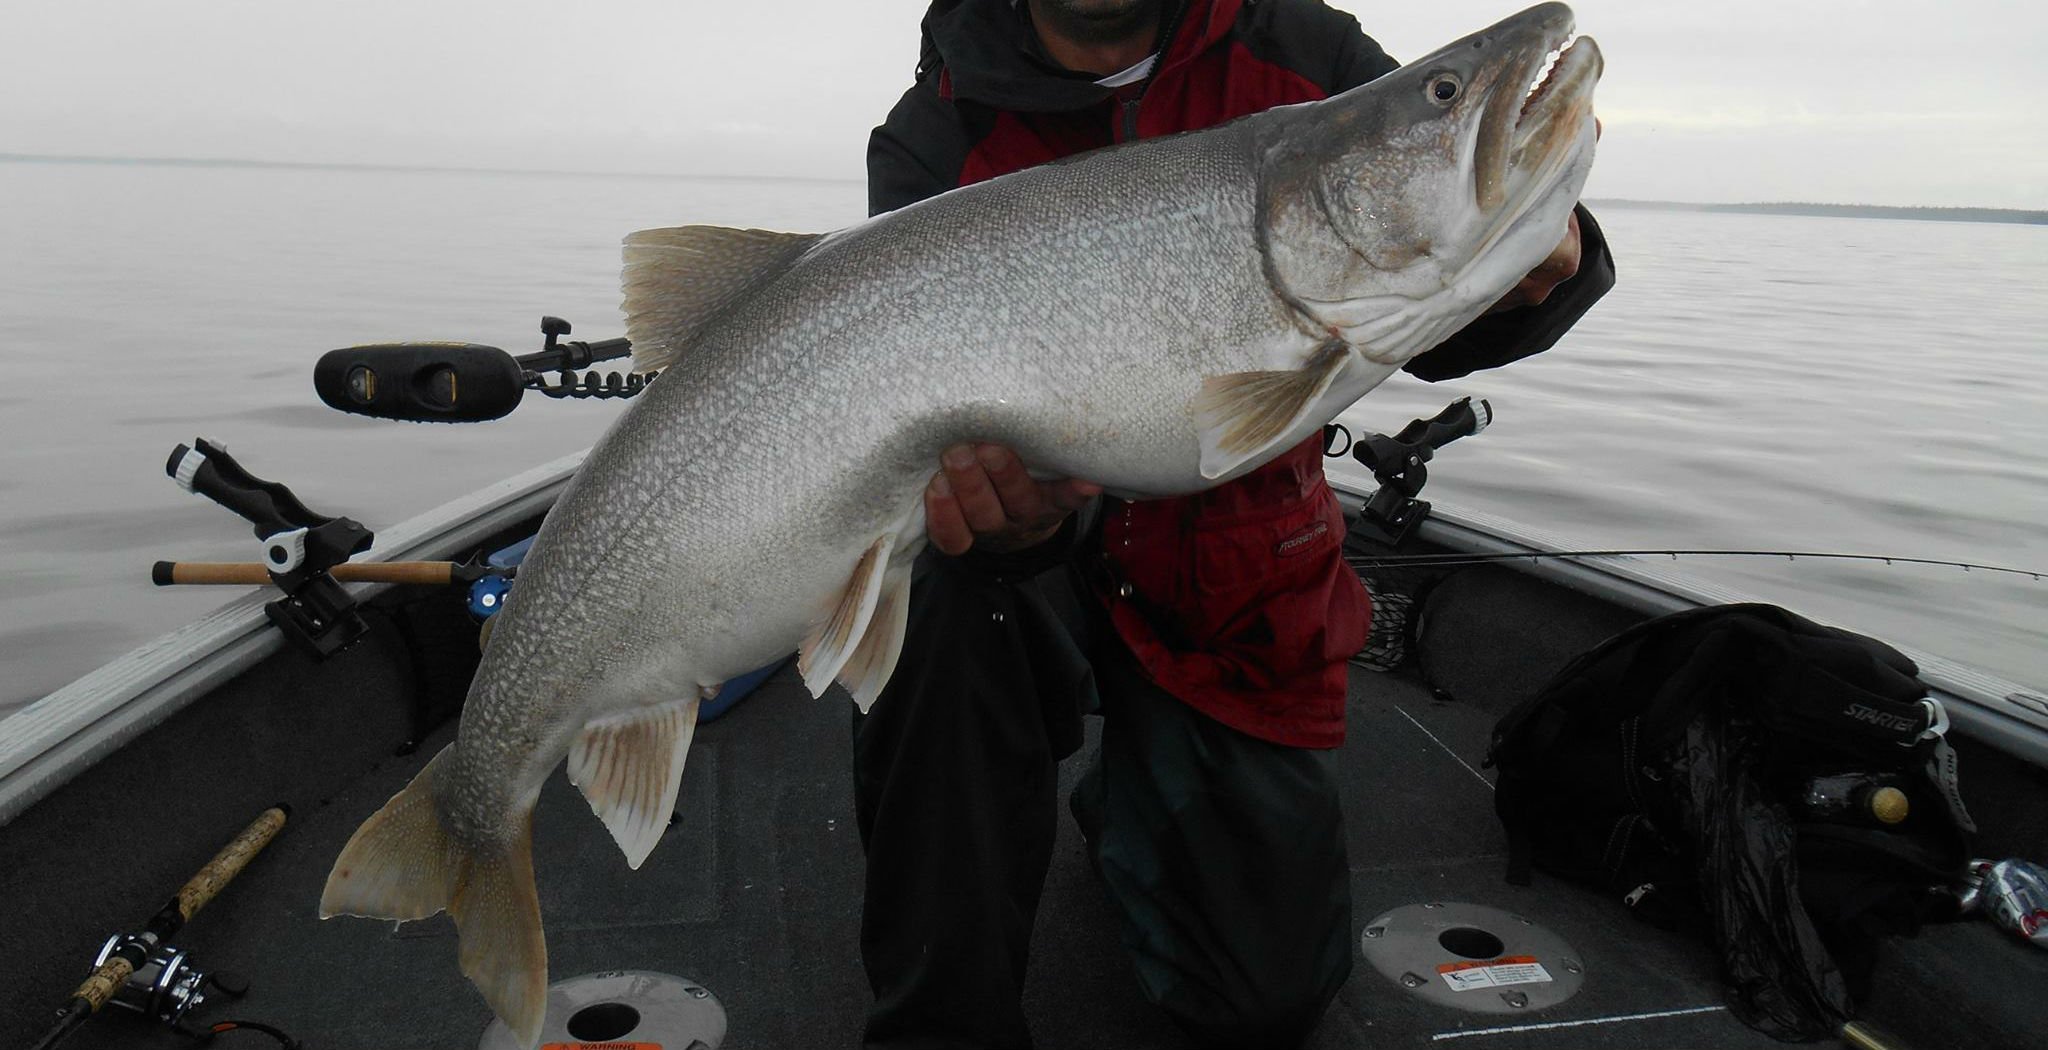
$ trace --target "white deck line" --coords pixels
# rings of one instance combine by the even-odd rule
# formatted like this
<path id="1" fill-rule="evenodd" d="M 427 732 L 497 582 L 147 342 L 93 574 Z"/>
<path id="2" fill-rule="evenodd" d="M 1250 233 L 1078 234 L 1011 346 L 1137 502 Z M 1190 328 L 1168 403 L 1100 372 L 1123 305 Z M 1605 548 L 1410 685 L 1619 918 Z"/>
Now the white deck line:
<path id="1" fill-rule="evenodd" d="M 1436 1033 L 1431 1036 L 1431 1041 L 1441 1041 L 1454 1039 L 1590 1026 L 1725 1011 L 1725 1006 L 1713 1005 L 1624 1015 L 1616 1015 L 1568 1021 L 1534 1023 L 1500 1027 Z"/>
<path id="2" fill-rule="evenodd" d="M 1422 732 L 1440 749 L 1480 781 L 1491 791 L 1495 788 L 1495 784 L 1450 748 L 1426 726 L 1397 704 L 1392 707 Z"/>

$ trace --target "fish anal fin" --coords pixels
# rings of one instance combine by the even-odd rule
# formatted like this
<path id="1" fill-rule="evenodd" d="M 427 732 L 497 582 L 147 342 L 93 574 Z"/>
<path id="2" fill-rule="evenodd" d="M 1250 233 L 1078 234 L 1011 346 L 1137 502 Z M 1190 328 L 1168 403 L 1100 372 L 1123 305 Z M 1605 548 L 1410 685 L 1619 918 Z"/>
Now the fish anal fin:
<path id="1" fill-rule="evenodd" d="M 630 867 L 637 869 L 659 842 L 675 808 L 681 778 L 697 719 L 699 697 L 691 697 L 611 715 L 588 723 L 570 749 L 567 772 L 624 853 Z"/>
<path id="2" fill-rule="evenodd" d="M 1266 451 L 1296 428 L 1306 412 L 1315 406 L 1352 357 L 1351 347 L 1334 339 L 1317 350 L 1300 369 L 1233 373 L 1205 378 L 1192 406 L 1201 442 L 1201 472 L 1205 478 L 1219 478 Z"/>
<path id="3" fill-rule="evenodd" d="M 823 235 L 705 226 L 688 226 L 637 231 L 624 240 L 623 308 L 635 372 L 647 372 L 672 365 L 688 347 L 696 331 L 705 321 L 746 294 L 748 290 L 786 268 Z"/>
<path id="4" fill-rule="evenodd" d="M 864 638 L 882 592 L 882 585 L 896 537 L 892 533 L 879 537 L 863 552 L 831 610 L 815 624 L 800 646 L 797 667 L 813 696 L 821 696 L 853 657 L 857 647 Z"/>
<path id="5" fill-rule="evenodd" d="M 911 565 L 910 559 L 901 559 L 884 574 L 876 607 L 855 650 L 836 678 L 851 694 L 861 712 L 867 712 L 891 677 L 899 659 L 907 628 Z"/>

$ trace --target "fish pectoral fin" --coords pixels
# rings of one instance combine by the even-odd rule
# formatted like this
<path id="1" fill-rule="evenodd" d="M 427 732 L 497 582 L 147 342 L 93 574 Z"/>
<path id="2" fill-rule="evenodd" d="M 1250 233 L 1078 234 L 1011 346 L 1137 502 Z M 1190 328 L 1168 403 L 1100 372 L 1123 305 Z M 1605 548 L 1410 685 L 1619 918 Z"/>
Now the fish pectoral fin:
<path id="1" fill-rule="evenodd" d="M 852 695 L 860 711 L 867 712 L 891 677 L 899 659 L 906 633 L 912 561 L 900 558 L 889 567 L 882 580 L 880 597 L 858 645 L 836 678 Z"/>
<path id="2" fill-rule="evenodd" d="M 1201 444 L 1200 471 L 1205 478 L 1219 478 L 1266 451 L 1292 431 L 1329 388 L 1353 356 L 1349 345 L 1334 339 L 1317 350 L 1303 367 L 1297 370 L 1244 372 L 1206 377 L 1192 405 Z"/>
<path id="3" fill-rule="evenodd" d="M 710 317 L 789 265 L 824 235 L 706 226 L 690 226 L 637 231 L 624 240 L 623 304 L 634 372 L 648 372 L 672 365 L 687 348 L 697 328 Z"/>
<path id="4" fill-rule="evenodd" d="M 798 655 L 798 669 L 812 695 L 821 697 L 852 659 L 866 635 L 880 600 L 896 537 L 891 533 L 878 538 L 864 551 L 830 612 L 815 625 L 801 644 Z"/>
<path id="5" fill-rule="evenodd" d="M 446 908 L 459 928 L 461 968 L 526 1047 L 539 1042 L 546 997 L 546 953 L 532 863 L 530 809 L 520 820 L 514 840 L 487 854 L 467 849 L 447 833 L 434 802 L 432 784 L 450 752 L 445 748 L 404 788 L 358 828 L 338 857 L 325 885 L 319 906 L 322 919 L 342 914 L 405 920 L 424 918 Z"/>
<path id="6" fill-rule="evenodd" d="M 624 853 L 630 867 L 637 870 L 658 843 L 674 811 L 685 763 L 697 720 L 699 698 L 694 696 L 600 718 L 587 723 L 569 751 L 568 778 L 579 788 Z"/>

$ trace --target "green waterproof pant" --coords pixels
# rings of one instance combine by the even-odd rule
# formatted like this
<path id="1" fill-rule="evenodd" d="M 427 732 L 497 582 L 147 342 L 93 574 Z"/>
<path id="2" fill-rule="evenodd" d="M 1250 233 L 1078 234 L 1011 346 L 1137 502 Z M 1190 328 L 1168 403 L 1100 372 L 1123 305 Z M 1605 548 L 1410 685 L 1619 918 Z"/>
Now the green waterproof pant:
<path id="1" fill-rule="evenodd" d="M 1071 803 L 1122 925 L 1121 933 L 1145 996 L 1168 1012 L 1201 1046 L 1290 1047 L 1306 1038 L 1350 974 L 1353 936 L 1348 862 L 1332 752 L 1285 747 L 1249 737 L 1202 715 L 1149 682 L 1126 653 L 1096 656 L 1104 719 L 1101 754 L 1077 787 Z"/>
<path id="2" fill-rule="evenodd" d="M 1022 1049 L 1033 1045 L 1020 1004 L 1029 940 L 1054 842 L 1059 762 L 1078 747 L 1082 707 L 1099 696 L 1103 743 L 1072 802 L 1114 909 L 1142 991 L 1203 1046 L 1283 1050 L 1310 1033 L 1350 971 L 1352 943 L 1348 869 L 1332 753 L 1282 747 L 1243 735 L 1196 712 L 1146 680 L 1126 648 L 1055 573 L 1021 585 L 994 584 L 946 560 L 926 558 L 915 576 L 905 651 L 894 678 L 869 715 L 855 717 L 855 795 L 866 864 L 861 953 L 875 995 L 863 1042 L 869 1050 Z"/>

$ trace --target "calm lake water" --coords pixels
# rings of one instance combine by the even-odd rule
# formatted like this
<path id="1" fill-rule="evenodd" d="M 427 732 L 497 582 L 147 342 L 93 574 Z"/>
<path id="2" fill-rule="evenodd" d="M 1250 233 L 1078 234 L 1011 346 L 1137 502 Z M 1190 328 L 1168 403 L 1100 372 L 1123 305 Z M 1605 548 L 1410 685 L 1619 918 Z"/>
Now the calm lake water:
<path id="1" fill-rule="evenodd" d="M 171 447 L 199 435 L 224 441 L 256 474 L 288 483 L 315 511 L 353 516 L 376 530 L 598 438 L 618 404 L 530 400 L 505 421 L 455 427 L 372 422 L 326 410 L 309 386 L 313 359 L 338 345 L 402 339 L 468 340 L 523 353 L 538 348 L 540 314 L 568 317 L 582 339 L 619 335 L 617 240 L 629 230 L 691 222 L 824 231 L 859 219 L 864 195 L 857 183 L 0 161 L 0 341 L 8 368 L 0 393 L 0 711 L 33 699 L 227 599 L 229 591 L 150 587 L 154 559 L 252 560 L 255 540 L 239 517 L 177 489 L 162 471 Z M 1491 399 L 1499 419 L 1483 436 L 1446 449 L 1432 466 L 1431 499 L 1504 515 L 1589 546 L 1827 549 L 2048 568 L 2048 228 L 1612 209 L 1600 214 L 1620 262 L 1621 284 L 1556 350 L 1507 369 L 1444 385 L 1394 379 L 1347 415 L 1351 427 L 1388 430 L 1466 394 Z M 1830 621 L 1988 668 L 2031 685 L 2048 684 L 2048 582 L 1962 570 L 1821 562 L 1693 560 L 1687 570 Z"/>

